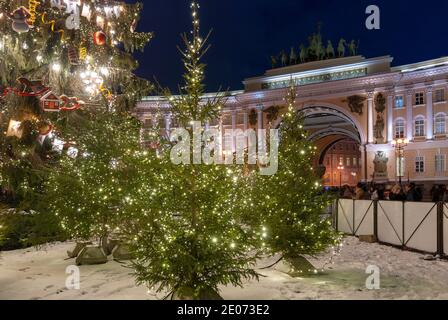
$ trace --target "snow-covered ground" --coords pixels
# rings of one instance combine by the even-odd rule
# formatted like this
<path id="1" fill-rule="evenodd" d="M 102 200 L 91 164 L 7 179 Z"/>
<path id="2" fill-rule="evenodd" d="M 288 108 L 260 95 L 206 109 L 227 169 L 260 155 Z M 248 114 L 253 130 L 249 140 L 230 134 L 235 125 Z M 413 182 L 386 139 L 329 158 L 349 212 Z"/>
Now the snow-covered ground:
<path id="1" fill-rule="evenodd" d="M 293 278 L 279 271 L 271 269 L 259 271 L 266 277 L 261 277 L 259 282 L 251 281 L 245 284 L 244 288 L 222 287 L 222 296 L 228 300 L 237 300 L 258 299 L 262 300 L 285 299 L 448 299 L 448 261 L 424 261 L 421 254 L 403 251 L 390 247 L 374 244 L 360 243 L 357 238 L 345 238 L 340 254 L 333 257 L 334 264 L 327 264 L 333 256 L 329 253 L 310 259 L 318 269 L 326 265 L 325 273 L 307 278 Z M 75 260 L 66 260 L 66 251 L 72 247 L 71 243 L 53 244 L 39 251 L 31 249 L 0 253 L 0 299 L 161 299 L 163 295 L 157 295 L 143 286 L 137 287 L 131 274 L 133 271 L 114 261 L 100 266 L 80 266 L 81 278 L 81 290 L 69 290 L 65 288 L 66 276 L 66 267 L 73 264 Z M 365 284 L 367 278 L 366 269 L 370 265 L 379 266 L 381 273 L 381 290 L 367 290 Z"/>

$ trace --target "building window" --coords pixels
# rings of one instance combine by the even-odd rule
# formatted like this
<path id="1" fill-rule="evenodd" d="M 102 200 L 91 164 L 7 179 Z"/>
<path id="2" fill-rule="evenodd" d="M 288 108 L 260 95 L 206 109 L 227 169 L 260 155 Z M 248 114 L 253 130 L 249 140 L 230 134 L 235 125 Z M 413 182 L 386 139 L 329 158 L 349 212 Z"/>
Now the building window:
<path id="1" fill-rule="evenodd" d="M 339 165 L 342 166 L 344 163 L 344 157 L 340 157 L 339 161 Z"/>
<path id="2" fill-rule="evenodd" d="M 438 102 L 444 102 L 445 100 L 445 90 L 443 89 L 439 89 L 435 91 L 435 100 L 436 104 Z"/>
<path id="3" fill-rule="evenodd" d="M 420 117 L 418 117 L 415 121 L 415 136 L 418 137 L 424 137 L 425 135 L 425 122 L 424 118 Z"/>
<path id="4" fill-rule="evenodd" d="M 357 162 L 357 158 L 355 156 L 353 159 L 353 166 L 356 167 L 358 166 Z"/>
<path id="5" fill-rule="evenodd" d="M 395 99 L 395 107 L 396 109 L 400 109 L 404 108 L 404 97 L 402 96 L 396 96 Z"/>
<path id="6" fill-rule="evenodd" d="M 395 138 L 398 139 L 403 139 L 405 136 L 405 125 L 404 120 L 400 119 L 398 119 L 395 124 Z"/>
<path id="7" fill-rule="evenodd" d="M 441 173 L 445 171 L 446 165 L 446 156 L 441 154 L 439 154 L 435 156 L 435 171 L 439 173 Z"/>
<path id="8" fill-rule="evenodd" d="M 446 115 L 444 114 L 438 114 L 435 119 L 435 134 L 438 135 L 442 135 L 446 134 Z"/>
<path id="9" fill-rule="evenodd" d="M 424 93 L 422 92 L 420 92 L 415 94 L 415 104 L 416 106 L 423 105 L 424 103 Z"/>
<path id="10" fill-rule="evenodd" d="M 351 160 L 352 159 L 348 158 L 347 157 L 346 162 L 347 167 L 351 167 Z"/>
<path id="11" fill-rule="evenodd" d="M 424 157 L 422 156 L 418 156 L 417 158 L 416 156 L 415 165 L 416 173 L 423 173 L 424 171 L 425 166 L 424 161 Z"/>

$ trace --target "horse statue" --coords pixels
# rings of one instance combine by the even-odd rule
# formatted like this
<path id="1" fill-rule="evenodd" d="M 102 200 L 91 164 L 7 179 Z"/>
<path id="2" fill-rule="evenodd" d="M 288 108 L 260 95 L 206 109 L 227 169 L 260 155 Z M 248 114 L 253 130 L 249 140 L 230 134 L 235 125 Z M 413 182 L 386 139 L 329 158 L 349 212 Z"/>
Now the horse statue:
<path id="1" fill-rule="evenodd" d="M 328 59 L 336 58 L 335 57 L 335 50 L 331 41 L 329 39 L 328 42 L 326 50 L 326 54 Z"/>
<path id="2" fill-rule="evenodd" d="M 338 47 L 338 57 L 343 57 L 345 56 L 346 48 L 347 43 L 345 39 L 340 39 Z"/>

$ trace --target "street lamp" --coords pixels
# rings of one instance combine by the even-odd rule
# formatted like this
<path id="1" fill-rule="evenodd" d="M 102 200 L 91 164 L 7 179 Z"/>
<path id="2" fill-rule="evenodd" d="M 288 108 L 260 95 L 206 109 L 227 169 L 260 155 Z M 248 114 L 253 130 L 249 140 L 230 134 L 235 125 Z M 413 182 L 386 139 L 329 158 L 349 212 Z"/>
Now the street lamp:
<path id="1" fill-rule="evenodd" d="M 404 165 L 403 167 L 404 161 L 404 155 L 405 147 L 411 142 L 407 139 L 400 139 L 402 138 L 395 140 L 392 141 L 392 145 L 395 149 L 397 158 L 397 175 L 399 179 L 399 184 L 402 185 L 402 179 L 404 176 Z"/>
<path id="2" fill-rule="evenodd" d="M 340 187 L 342 190 L 342 171 L 345 169 L 342 162 L 340 162 L 338 167 L 336 168 L 339 170 L 340 176 Z"/>

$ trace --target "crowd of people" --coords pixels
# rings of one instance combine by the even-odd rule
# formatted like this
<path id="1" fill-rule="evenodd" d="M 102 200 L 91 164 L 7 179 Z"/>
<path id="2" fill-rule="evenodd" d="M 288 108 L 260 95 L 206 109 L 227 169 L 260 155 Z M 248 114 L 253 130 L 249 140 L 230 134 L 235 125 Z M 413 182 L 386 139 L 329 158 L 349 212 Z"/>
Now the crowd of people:
<path id="1" fill-rule="evenodd" d="M 340 198 L 359 200 L 384 200 L 399 201 L 420 202 L 424 200 L 424 190 L 414 183 L 409 183 L 403 186 L 399 184 L 396 184 L 389 189 L 384 185 L 367 185 L 359 183 L 355 188 L 346 185 L 339 189 L 334 190 Z M 430 191 L 430 195 L 432 202 L 448 202 L 448 190 L 446 185 L 434 185 Z M 428 196 L 427 201 L 431 200 Z"/>

